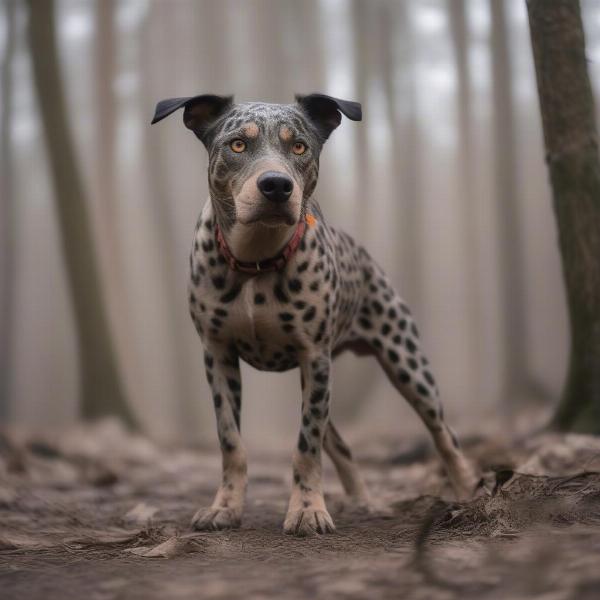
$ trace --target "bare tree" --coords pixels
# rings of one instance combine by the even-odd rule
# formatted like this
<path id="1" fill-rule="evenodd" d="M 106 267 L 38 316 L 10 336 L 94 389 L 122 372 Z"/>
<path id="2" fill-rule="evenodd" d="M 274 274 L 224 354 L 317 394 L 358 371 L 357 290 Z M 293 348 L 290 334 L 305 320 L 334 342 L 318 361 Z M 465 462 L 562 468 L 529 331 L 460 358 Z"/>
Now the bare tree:
<path id="1" fill-rule="evenodd" d="M 0 117 L 0 144 L 1 152 L 0 175 L 1 186 L 0 219 L 0 414 L 0 419 L 6 418 L 9 414 L 12 338 L 14 259 L 14 228 L 15 224 L 10 132 L 12 114 L 12 64 L 15 51 L 16 4 L 14 0 L 6 0 L 4 14 L 6 26 L 5 50 L 0 83 L 2 98 L 2 111 Z"/>
<path id="2" fill-rule="evenodd" d="M 421 196 L 420 176 L 418 168 L 421 156 L 420 131 L 417 109 L 417 87 L 415 67 L 415 52 L 414 35 L 408 13 L 408 8 L 406 3 L 393 1 L 382 5 L 382 10 L 380 14 L 383 43 L 383 81 L 387 103 L 388 117 L 392 130 L 391 142 L 392 148 L 393 189 L 402 191 L 402 197 L 392 205 L 394 223 L 398 223 L 399 233 L 396 239 L 396 250 L 407 287 L 411 289 L 413 301 L 417 304 L 423 289 L 421 272 L 418 262 L 419 230 L 420 220 L 419 207 Z M 400 65 L 401 71 L 394 69 L 395 65 Z M 400 105 L 407 107 L 403 111 L 399 109 Z"/>
<path id="3" fill-rule="evenodd" d="M 584 35 L 579 0 L 528 0 L 527 5 L 546 149 L 546 157 L 552 187 L 554 208 L 558 229 L 571 331 L 571 347 L 568 374 L 560 403 L 552 424 L 560 430 L 600 433 L 600 169 L 594 103 L 586 62 Z"/>
<path id="4" fill-rule="evenodd" d="M 34 83 L 37 91 L 54 191 L 54 195 L 72 303 L 74 308 L 80 360 L 81 394 L 81 409 L 84 417 L 92 418 L 115 413 L 132 425 L 133 418 L 126 403 L 113 349 L 99 277 L 83 182 L 70 129 L 55 40 L 55 9 L 53 0 L 27 0 L 29 11 L 28 34 L 32 60 Z"/>
<path id="5" fill-rule="evenodd" d="M 469 31 L 466 10 L 466 0 L 447 0 L 450 35 L 454 52 L 457 78 L 457 104 L 456 119 L 459 149 L 458 169 L 459 177 L 458 187 L 463 217 L 466 223 L 464 230 L 464 243 L 462 249 L 462 259 L 466 267 L 468 276 L 465 282 L 467 290 L 468 311 L 475 326 L 467 328 L 469 349 L 473 360 L 477 361 L 480 357 L 481 347 L 479 332 L 483 317 L 478 295 L 479 256 L 472 250 L 477 247 L 477 204 L 479 200 L 476 196 L 471 170 L 475 159 L 474 138 L 472 123 L 472 85 L 468 54 L 469 40 Z"/>
<path id="6" fill-rule="evenodd" d="M 513 105 L 510 56 L 508 38 L 506 3 L 495 0 L 489 0 L 491 15 L 491 51 L 494 116 L 494 151 L 495 183 L 500 249 L 500 269 L 504 293 L 503 304 L 506 317 L 503 327 L 504 335 L 504 395 L 508 404 L 514 403 L 519 393 L 523 393 L 528 385 L 526 347 L 525 343 L 526 329 L 524 310 L 524 286 L 521 267 L 522 243 L 519 231 L 517 174 L 514 109 Z"/>
<path id="7" fill-rule="evenodd" d="M 117 187 L 115 166 L 116 140 L 116 122 L 117 108 L 113 85 L 115 78 L 117 47 L 117 37 L 115 33 L 115 0 L 100 0 L 95 3 L 94 15 L 96 26 L 96 33 L 94 42 L 95 74 L 94 78 L 95 94 L 95 129 L 94 136 L 97 143 L 95 188 L 102 203 L 103 215 L 107 225 L 102 232 L 104 239 L 104 250 L 111 265 L 111 269 L 108 275 L 109 283 L 112 287 L 122 291 L 122 274 L 118 263 L 121 245 L 118 233 Z"/>

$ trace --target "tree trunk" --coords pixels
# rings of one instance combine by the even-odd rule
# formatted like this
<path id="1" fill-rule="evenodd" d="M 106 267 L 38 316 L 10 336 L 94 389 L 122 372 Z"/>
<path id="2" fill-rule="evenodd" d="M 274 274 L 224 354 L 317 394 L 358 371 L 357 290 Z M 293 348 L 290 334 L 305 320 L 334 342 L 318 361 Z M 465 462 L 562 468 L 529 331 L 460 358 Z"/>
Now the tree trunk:
<path id="1" fill-rule="evenodd" d="M 411 301 L 418 306 L 424 289 L 419 262 L 419 246 L 421 185 L 419 167 L 421 160 L 421 137 L 417 105 L 417 87 L 415 67 L 416 60 L 415 47 L 415 33 L 412 27 L 408 5 L 402 2 L 392 1 L 384 5 L 382 35 L 384 48 L 383 67 L 383 83 L 388 109 L 387 117 L 392 128 L 391 145 L 391 168 L 393 172 L 393 189 L 403 191 L 392 205 L 391 221 L 398 224 L 399 233 L 396 237 L 394 250 L 399 258 L 402 280 L 407 289 L 411 289 Z"/>
<path id="2" fill-rule="evenodd" d="M 517 173 L 514 111 L 513 106 L 510 55 L 506 11 L 507 7 L 504 1 L 489 0 L 491 19 L 491 56 L 494 117 L 494 142 L 495 182 L 494 189 L 498 221 L 500 270 L 504 292 L 503 309 L 505 317 L 503 324 L 504 337 L 503 350 L 504 356 L 503 367 L 504 399 L 503 406 L 510 411 L 515 408 L 528 387 L 526 344 L 527 331 L 524 312 L 525 293 L 522 272 L 522 259 L 523 251 L 519 223 L 516 173 Z"/>
<path id="3" fill-rule="evenodd" d="M 561 430 L 600 433 L 600 169 L 593 97 L 586 63 L 584 35 L 578 0 L 528 0 L 527 4 L 543 124 L 547 160 L 553 193 L 554 210 L 557 220 L 571 331 L 571 351 L 567 378 L 560 403 L 553 419 L 554 427 Z"/>
<path id="4" fill-rule="evenodd" d="M 4 57 L 0 85 L 2 97 L 2 111 L 0 117 L 0 146 L 1 154 L 0 173 L 1 191 L 0 212 L 0 422 L 10 415 L 12 345 L 13 334 L 14 276 L 15 269 L 14 258 L 14 230 L 15 224 L 14 195 L 12 171 L 12 152 L 10 135 L 11 131 L 13 81 L 12 66 L 16 44 L 16 0 L 6 0 L 4 14 L 6 36 Z"/>
<path id="5" fill-rule="evenodd" d="M 119 416 L 131 425 L 133 418 L 127 406 L 116 362 L 102 294 L 82 178 L 78 165 L 75 148 L 70 132 L 55 39 L 54 0 L 28 0 L 29 14 L 28 36 L 31 51 L 34 83 L 37 93 L 54 191 L 59 226 L 76 325 L 80 362 L 80 376 L 81 410 L 84 418 L 94 418 L 110 414 Z"/>
<path id="6" fill-rule="evenodd" d="M 475 184 L 472 171 L 476 158 L 474 150 L 474 140 L 471 72 L 469 62 L 469 34 L 466 0 L 447 0 L 447 6 L 450 36 L 454 53 L 457 81 L 456 125 L 458 136 L 458 144 L 457 169 L 459 178 L 458 187 L 460 206 L 463 223 L 463 244 L 461 250 L 461 259 L 466 268 L 467 276 L 464 283 L 468 314 L 470 314 L 472 322 L 465 332 L 468 337 L 469 360 L 477 369 L 478 377 L 474 380 L 473 388 L 477 397 L 483 397 L 482 389 L 482 379 L 479 368 L 483 351 L 480 334 L 483 318 L 479 294 L 480 258 L 473 249 L 477 247 L 478 207 L 480 200 L 475 192 Z"/>

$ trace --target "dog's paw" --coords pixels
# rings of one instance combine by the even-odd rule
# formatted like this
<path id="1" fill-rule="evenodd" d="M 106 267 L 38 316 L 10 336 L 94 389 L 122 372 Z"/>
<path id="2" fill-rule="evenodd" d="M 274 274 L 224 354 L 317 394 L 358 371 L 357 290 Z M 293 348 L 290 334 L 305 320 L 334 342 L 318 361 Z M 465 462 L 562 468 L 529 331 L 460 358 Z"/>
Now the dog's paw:
<path id="1" fill-rule="evenodd" d="M 456 477 L 450 479 L 451 484 L 456 497 L 459 502 L 468 502 L 476 497 L 480 485 L 480 479 L 472 468 L 468 467 Z"/>
<path id="2" fill-rule="evenodd" d="M 294 511 L 287 514 L 284 524 L 284 533 L 294 535 L 300 537 L 304 537 L 319 534 L 333 533 L 335 530 L 335 526 L 331 517 L 326 510 L 303 509 L 303 510 Z"/>
<path id="3" fill-rule="evenodd" d="M 211 531 L 227 529 L 239 528 L 241 524 L 241 511 L 230 508 L 212 508 L 207 508 L 199 509 L 194 516 L 191 523 L 191 528 L 200 531 Z"/>

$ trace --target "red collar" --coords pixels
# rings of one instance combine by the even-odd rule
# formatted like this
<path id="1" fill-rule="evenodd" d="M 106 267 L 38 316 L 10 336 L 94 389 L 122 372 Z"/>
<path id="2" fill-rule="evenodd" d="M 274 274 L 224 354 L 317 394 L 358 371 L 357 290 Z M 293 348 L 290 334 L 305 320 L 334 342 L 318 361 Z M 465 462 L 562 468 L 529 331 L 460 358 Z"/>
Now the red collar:
<path id="1" fill-rule="evenodd" d="M 215 230 L 217 243 L 220 251 L 231 269 L 254 275 L 261 272 L 282 270 L 298 247 L 305 231 L 306 223 L 304 219 L 300 220 L 292 237 L 283 249 L 275 256 L 259 262 L 249 262 L 239 261 L 233 254 L 229 248 L 219 226 L 215 222 Z"/>

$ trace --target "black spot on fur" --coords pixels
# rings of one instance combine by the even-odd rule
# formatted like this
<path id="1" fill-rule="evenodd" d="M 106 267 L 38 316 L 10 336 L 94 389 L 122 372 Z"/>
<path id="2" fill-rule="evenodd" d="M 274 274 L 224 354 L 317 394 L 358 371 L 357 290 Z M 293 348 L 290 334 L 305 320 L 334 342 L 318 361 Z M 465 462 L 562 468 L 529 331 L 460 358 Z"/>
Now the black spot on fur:
<path id="1" fill-rule="evenodd" d="M 435 380 L 431 373 L 429 371 L 425 371 L 423 374 L 423 375 L 425 379 L 431 386 L 435 386 Z"/>
<path id="2" fill-rule="evenodd" d="M 324 388 L 320 388 L 313 391 L 310 398 L 310 403 L 313 404 L 318 404 L 324 399 L 326 391 Z"/>
<path id="3" fill-rule="evenodd" d="M 228 438 L 223 438 L 221 445 L 222 449 L 226 452 L 229 453 L 235 450 L 235 445 L 234 445 L 226 439 Z"/>
<path id="4" fill-rule="evenodd" d="M 402 369 L 399 370 L 398 377 L 400 381 L 400 382 L 405 384 L 410 382 L 411 378 L 410 374 L 406 371 Z"/>
<path id="5" fill-rule="evenodd" d="M 303 453 L 306 453 L 309 449 L 307 441 L 303 433 L 301 432 L 299 436 L 298 446 L 298 450 Z"/>
<path id="6" fill-rule="evenodd" d="M 302 289 L 302 284 L 301 280 L 297 279 L 290 279 L 288 283 L 288 287 L 293 293 L 297 293 L 301 291 Z"/>
<path id="7" fill-rule="evenodd" d="M 216 276 L 212 278 L 212 282 L 215 288 L 219 289 L 223 289 L 225 286 L 225 278 L 221 276 Z"/>
<path id="8" fill-rule="evenodd" d="M 224 303 L 228 303 L 233 301 L 239 294 L 241 290 L 241 286 L 238 285 L 233 287 L 227 292 L 220 297 L 220 301 Z"/>
<path id="9" fill-rule="evenodd" d="M 316 313 L 316 306 L 312 306 L 307 309 L 303 315 L 302 319 L 304 322 L 308 322 L 312 320 L 315 317 Z"/>
<path id="10" fill-rule="evenodd" d="M 363 317 L 362 317 L 360 318 L 359 319 L 359 324 L 365 329 L 370 329 L 372 328 L 372 324 L 371 321 Z"/>
<path id="11" fill-rule="evenodd" d="M 379 301 L 375 300 L 372 302 L 372 306 L 375 311 L 378 315 L 381 315 L 383 312 L 383 307 Z"/>
<path id="12" fill-rule="evenodd" d="M 286 303 L 289 302 L 289 298 L 283 289 L 280 283 L 276 283 L 273 289 L 274 293 L 275 296 L 278 301 L 282 303 Z"/>
<path id="13" fill-rule="evenodd" d="M 419 382 L 416 386 L 417 392 L 422 395 L 426 397 L 429 396 L 429 391 L 427 387 L 420 383 Z"/>
<path id="14" fill-rule="evenodd" d="M 264 294 L 260 293 L 256 293 L 254 297 L 254 302 L 256 305 L 260 305 L 265 303 L 266 299 Z"/>
<path id="15" fill-rule="evenodd" d="M 231 391 L 236 392 L 240 391 L 241 388 L 240 383 L 237 379 L 227 378 L 227 380 L 228 386 Z"/>
<path id="16" fill-rule="evenodd" d="M 352 455 L 350 449 L 346 446 L 341 443 L 337 442 L 336 442 L 335 446 L 338 451 L 347 458 L 347 459 L 352 460 Z"/>

